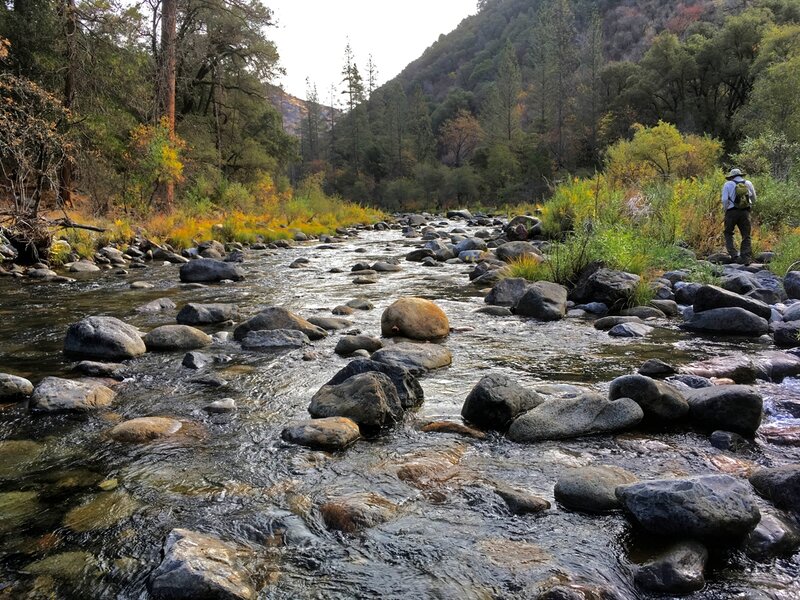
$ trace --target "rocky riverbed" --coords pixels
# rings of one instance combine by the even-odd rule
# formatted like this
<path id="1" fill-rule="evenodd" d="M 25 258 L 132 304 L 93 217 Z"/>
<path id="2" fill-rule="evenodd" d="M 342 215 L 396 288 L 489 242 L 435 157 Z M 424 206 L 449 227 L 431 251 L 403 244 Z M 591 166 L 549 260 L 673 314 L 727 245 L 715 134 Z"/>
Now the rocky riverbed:
<path id="1" fill-rule="evenodd" d="M 185 258 L 162 248 L 102 251 L 96 259 L 53 272 L 42 265 L 0 279 L 0 413 L 0 598 L 523 598 L 560 599 L 649 598 L 663 594 L 696 598 L 800 598 L 800 503 L 800 359 L 793 353 L 800 316 L 794 279 L 778 280 L 756 265 L 719 267 L 720 287 L 690 283 L 685 272 L 666 273 L 651 306 L 625 309 L 619 301 L 635 284 L 635 276 L 601 269 L 587 274 L 577 290 L 499 278 L 504 259 L 548 252 L 536 239 L 535 222 L 524 218 L 508 223 L 455 213 L 448 219 L 414 215 L 401 224 L 345 233 L 335 238 L 242 249 L 207 244 Z"/>

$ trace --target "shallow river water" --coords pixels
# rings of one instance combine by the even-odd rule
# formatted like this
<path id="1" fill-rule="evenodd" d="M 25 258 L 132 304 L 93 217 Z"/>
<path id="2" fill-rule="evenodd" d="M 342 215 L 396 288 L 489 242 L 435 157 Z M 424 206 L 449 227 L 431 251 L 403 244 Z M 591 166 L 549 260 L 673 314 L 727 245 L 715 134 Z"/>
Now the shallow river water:
<path id="1" fill-rule="evenodd" d="M 233 302 L 248 316 L 264 306 L 282 305 L 304 316 L 330 316 L 330 308 L 361 296 L 376 306 L 348 317 L 366 335 L 379 335 L 381 310 L 403 294 L 432 298 L 445 310 L 455 331 L 444 343 L 453 352 L 453 366 L 422 377 L 425 405 L 388 433 L 333 455 L 284 444 L 279 433 L 290 419 L 305 418 L 312 394 L 348 361 L 333 352 L 338 333 L 314 344 L 315 360 L 304 361 L 302 351 L 273 355 L 245 352 L 234 342 L 209 347 L 208 354 L 231 357 L 210 369 L 229 383 L 218 389 L 190 382 L 198 374 L 181 366 L 182 353 L 149 353 L 130 363 L 131 377 L 115 388 L 118 393 L 111 410 L 86 416 L 31 416 L 23 404 L 0 406 L 0 494 L 17 491 L 19 503 L 0 515 L 0 598 L 149 598 L 146 579 L 160 561 L 164 536 L 176 526 L 208 533 L 250 549 L 244 562 L 263 598 L 424 598 L 459 599 L 532 598 L 548 583 L 563 581 L 610 586 L 622 598 L 645 598 L 632 583 L 634 565 L 660 548 L 658 542 L 635 531 L 621 513 L 595 517 L 565 510 L 553 500 L 553 484 L 566 468 L 596 464 L 620 465 L 642 478 L 740 472 L 754 465 L 773 466 L 800 461 L 800 448 L 772 446 L 757 438 L 751 454 L 735 456 L 713 449 L 704 433 L 647 430 L 525 446 L 492 434 L 485 440 L 419 431 L 420 423 L 435 419 L 458 420 L 464 398 L 483 375 L 504 372 L 525 385 L 575 383 L 604 390 L 614 377 L 632 372 L 647 359 L 657 357 L 677 365 L 732 352 L 758 353 L 766 349 L 761 343 L 704 339 L 681 332 L 673 320 L 645 341 L 615 340 L 580 319 L 551 323 L 476 314 L 484 295 L 469 284 L 467 264 L 430 268 L 402 261 L 403 272 L 381 274 L 376 285 L 353 285 L 351 273 L 329 274 L 330 268 L 405 256 L 412 244 L 395 231 L 364 233 L 329 250 L 307 245 L 286 250 L 246 253 L 244 282 L 190 290 L 179 285 L 177 265 L 155 266 L 120 278 L 107 271 L 67 285 L 0 278 L 0 370 L 37 381 L 47 375 L 77 377 L 61 351 L 67 325 L 89 315 L 112 315 L 144 329 L 175 322 L 175 311 L 141 315 L 134 308 L 156 298 L 169 297 L 180 307 L 187 302 Z M 800 556 L 755 563 L 740 554 L 713 550 L 705 589 L 691 598 L 800 598 Z M 354 536 L 327 530 L 317 507 L 332 495 L 362 491 L 379 493 L 400 506 L 393 520 Z M 152 415 L 176 417 L 195 424 L 190 437 L 163 443 L 122 446 L 105 435 L 120 420 Z M 492 487 L 501 482 L 548 499 L 554 507 L 535 516 L 513 516 Z M 789 380 L 781 384 L 759 384 L 767 409 L 766 422 L 797 417 L 781 407 L 800 397 L 800 382 Z M 239 409 L 231 415 L 208 416 L 203 409 L 210 401 L 232 396 Z M 400 480 L 397 470 L 412 461 L 430 466 L 428 475 L 418 480 Z M 151 281 L 155 289 L 130 290 L 133 280 Z M 306 269 L 287 268 L 298 256 L 311 259 Z"/>

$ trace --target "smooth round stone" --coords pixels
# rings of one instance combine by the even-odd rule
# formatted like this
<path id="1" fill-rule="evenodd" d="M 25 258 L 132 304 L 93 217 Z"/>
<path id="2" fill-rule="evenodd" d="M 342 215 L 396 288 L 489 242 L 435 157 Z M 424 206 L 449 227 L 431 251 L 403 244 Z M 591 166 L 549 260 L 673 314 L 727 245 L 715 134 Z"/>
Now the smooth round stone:
<path id="1" fill-rule="evenodd" d="M 182 423 L 176 419 L 161 417 L 142 417 L 123 422 L 119 424 L 110 430 L 109 434 L 115 441 L 130 443 L 142 443 L 171 436 L 178 432 L 182 428 Z"/>
<path id="2" fill-rule="evenodd" d="M 41 511 L 41 506 L 39 502 L 37 493 L 33 491 L 11 491 L 13 492 L 0 493 L 0 533 L 8 533 L 13 531 L 36 519 Z"/>
<path id="3" fill-rule="evenodd" d="M 528 492 L 504 486 L 499 486 L 495 489 L 495 493 L 503 499 L 511 512 L 518 515 L 527 514 L 533 514 L 547 510 L 551 507 L 549 502 Z"/>
<path id="4" fill-rule="evenodd" d="M 578 468 L 568 471 L 558 479 L 554 489 L 555 499 L 564 506 L 571 509 L 588 512 L 603 512 L 615 509 L 620 507 L 620 503 L 615 494 L 617 486 L 636 482 L 638 478 L 632 473 L 619 467 L 602 465 Z"/>
<path id="5" fill-rule="evenodd" d="M 199 329 L 186 325 L 167 325 L 156 328 L 143 337 L 147 350 L 156 351 L 187 350 L 192 350 L 202 348 L 210 345 L 213 341 L 211 337 Z"/>
<path id="6" fill-rule="evenodd" d="M 282 432 L 282 438 L 287 442 L 312 448 L 333 451 L 343 449 L 362 437 L 358 426 L 352 419 L 341 417 L 330 417 L 328 418 L 306 420 L 290 423 Z"/>
<path id="7" fill-rule="evenodd" d="M 705 585 L 704 572 L 705 565 L 708 558 L 708 552 L 704 546 L 696 542 L 682 542 L 674 545 L 647 564 L 639 568 L 635 575 L 635 581 L 638 587 L 651 592 L 662 594 L 685 594 L 702 589 Z"/>
<path id="8" fill-rule="evenodd" d="M 9 374 L 0 373 L 0 403 L 18 401 L 30 396 L 33 392 L 33 384 L 27 379 Z"/>
<path id="9" fill-rule="evenodd" d="M 69 511 L 64 518 L 64 525 L 77 533 L 102 530 L 110 528 L 120 521 L 128 518 L 139 508 L 139 504 L 130 496 L 126 493 L 118 491 L 112 492 L 103 492 L 88 502 Z"/>
<path id="10" fill-rule="evenodd" d="M 205 411 L 213 414 L 222 414 L 236 411 L 237 407 L 233 398 L 225 398 L 223 399 L 214 401 L 204 408 Z"/>
<path id="11" fill-rule="evenodd" d="M 39 458 L 43 454 L 44 449 L 42 445 L 31 440 L 5 440 L 0 442 L 0 480 L 7 479 L 13 479 L 29 471 L 31 467 Z"/>

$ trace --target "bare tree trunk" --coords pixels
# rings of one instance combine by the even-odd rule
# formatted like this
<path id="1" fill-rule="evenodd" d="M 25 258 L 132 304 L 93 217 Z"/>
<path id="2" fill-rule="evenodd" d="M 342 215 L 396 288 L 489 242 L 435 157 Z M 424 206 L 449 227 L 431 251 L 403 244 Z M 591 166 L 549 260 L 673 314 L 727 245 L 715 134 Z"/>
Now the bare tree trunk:
<path id="1" fill-rule="evenodd" d="M 161 29 L 160 74 L 158 86 L 158 93 L 160 112 L 160 117 L 166 119 L 170 136 L 174 136 L 175 132 L 176 76 L 176 39 L 177 5 L 176 0 L 162 0 L 161 7 Z M 174 205 L 174 185 L 172 181 L 162 182 L 159 188 L 158 200 L 161 208 L 169 211 Z"/>
<path id="2" fill-rule="evenodd" d="M 65 48 L 66 68 L 64 84 L 64 95 L 62 104 L 65 109 L 71 110 L 75 94 L 75 38 L 77 29 L 75 0 L 63 0 L 62 6 L 64 21 L 64 28 L 66 43 Z M 72 205 L 73 167 L 70 157 L 66 157 L 59 172 L 59 198 L 62 205 L 68 207 Z"/>

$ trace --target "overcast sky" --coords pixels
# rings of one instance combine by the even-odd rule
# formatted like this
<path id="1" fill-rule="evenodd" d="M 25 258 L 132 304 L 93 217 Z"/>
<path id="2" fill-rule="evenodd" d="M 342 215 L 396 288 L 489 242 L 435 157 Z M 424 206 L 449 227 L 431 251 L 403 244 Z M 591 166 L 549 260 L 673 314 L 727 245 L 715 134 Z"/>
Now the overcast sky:
<path id="1" fill-rule="evenodd" d="M 378 69 L 378 84 L 383 83 L 396 75 L 410 62 L 415 59 L 443 33 L 450 33 L 464 17 L 476 13 L 476 0 L 266 0 L 265 4 L 274 11 L 278 26 L 267 33 L 276 43 L 287 75 L 279 82 L 287 92 L 305 99 L 307 77 L 317 85 L 321 103 L 329 102 L 331 83 L 340 87 L 345 47 L 349 38 L 360 71 L 366 81 L 366 65 L 370 52 Z"/>

